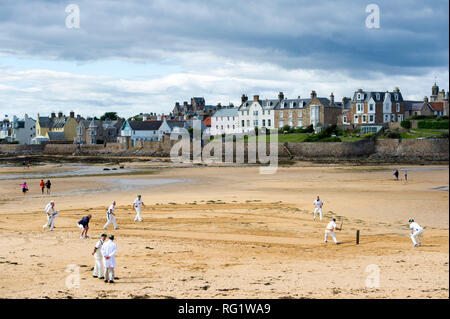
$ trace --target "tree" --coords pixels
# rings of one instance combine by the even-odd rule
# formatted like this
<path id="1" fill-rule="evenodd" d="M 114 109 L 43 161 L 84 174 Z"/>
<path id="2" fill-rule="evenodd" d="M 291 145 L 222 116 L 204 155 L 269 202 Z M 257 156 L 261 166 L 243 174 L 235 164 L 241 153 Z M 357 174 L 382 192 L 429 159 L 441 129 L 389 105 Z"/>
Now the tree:
<path id="1" fill-rule="evenodd" d="M 108 120 L 118 120 L 119 116 L 118 118 L 117 112 L 106 112 L 99 118 L 103 121 Z"/>

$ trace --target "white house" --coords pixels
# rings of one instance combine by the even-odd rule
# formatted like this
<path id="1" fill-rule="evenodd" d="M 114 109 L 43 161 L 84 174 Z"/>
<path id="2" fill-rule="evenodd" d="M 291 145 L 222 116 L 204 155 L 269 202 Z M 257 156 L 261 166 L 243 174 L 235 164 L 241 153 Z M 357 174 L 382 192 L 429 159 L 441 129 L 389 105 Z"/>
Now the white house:
<path id="1" fill-rule="evenodd" d="M 242 132 L 239 127 L 239 123 L 238 108 L 223 108 L 215 112 L 211 117 L 211 123 L 210 134 L 213 135 L 230 134 L 234 134 Z"/>
<path id="2" fill-rule="evenodd" d="M 239 131 L 244 133 L 253 131 L 256 127 L 259 129 L 263 128 L 270 129 L 274 129 L 275 127 L 274 118 L 275 120 L 275 113 L 274 108 L 276 105 L 273 101 L 269 100 L 264 101 L 260 101 L 258 95 L 254 95 L 253 101 L 243 101 L 242 105 L 238 108 L 239 127 Z"/>
<path id="3" fill-rule="evenodd" d="M 33 139 L 36 135 L 36 121 L 25 114 L 24 119 L 18 119 L 15 115 L 12 123 L 11 134 L 11 140 L 19 142 L 19 144 L 31 144 Z"/>
<path id="4" fill-rule="evenodd" d="M 132 120 L 130 121 L 126 121 L 122 126 L 120 135 L 124 138 L 130 138 L 133 143 L 136 141 L 160 141 L 160 132 L 159 130 L 163 121 L 138 121 Z"/>
<path id="5" fill-rule="evenodd" d="M 25 117 L 23 119 L 19 119 L 17 116 L 13 116 L 13 120 L 9 121 L 6 117 L 0 124 L 0 139 L 5 139 L 10 142 L 17 142 L 20 144 L 31 144 L 33 139 L 36 135 L 36 121 L 25 114 Z"/>
<path id="6" fill-rule="evenodd" d="M 186 129 L 187 131 L 188 127 L 186 121 L 168 120 L 165 117 L 159 128 L 159 133 L 158 131 L 159 139 L 157 140 L 162 140 L 164 134 L 169 135 L 173 132 L 176 133 L 181 132 L 182 129 Z"/>

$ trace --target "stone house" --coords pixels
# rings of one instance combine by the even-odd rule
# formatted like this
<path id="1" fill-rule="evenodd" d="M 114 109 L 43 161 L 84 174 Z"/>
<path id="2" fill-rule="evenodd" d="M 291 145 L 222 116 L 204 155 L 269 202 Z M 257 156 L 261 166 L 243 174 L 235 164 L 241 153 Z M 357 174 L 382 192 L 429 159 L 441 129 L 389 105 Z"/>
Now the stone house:
<path id="1" fill-rule="evenodd" d="M 69 116 L 66 116 L 61 112 L 59 112 L 57 117 L 55 113 L 51 113 L 51 117 L 40 116 L 38 112 L 36 124 L 36 136 L 40 136 L 47 137 L 51 140 L 51 136 L 48 136 L 48 132 L 49 133 L 63 133 L 66 141 L 74 141 L 77 134 L 77 128 L 78 124 L 75 118 L 74 112 L 72 111 Z M 59 140 L 61 138 L 61 134 L 59 134 L 58 136 Z"/>

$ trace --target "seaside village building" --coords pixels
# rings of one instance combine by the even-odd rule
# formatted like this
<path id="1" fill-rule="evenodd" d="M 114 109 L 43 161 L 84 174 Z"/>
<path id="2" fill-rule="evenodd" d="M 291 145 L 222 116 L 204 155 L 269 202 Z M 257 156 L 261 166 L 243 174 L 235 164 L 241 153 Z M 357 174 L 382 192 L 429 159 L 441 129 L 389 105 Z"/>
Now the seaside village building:
<path id="1" fill-rule="evenodd" d="M 322 97 L 318 97 L 316 92 L 312 91 L 310 98 L 304 99 L 299 97 L 295 99 L 289 99 L 285 98 L 283 92 L 279 92 L 278 99 L 272 99 L 260 100 L 258 95 L 254 96 L 253 101 L 248 101 L 247 96 L 243 95 L 241 99 L 242 103 L 238 110 L 240 132 L 244 133 L 252 131 L 256 127 L 259 129 L 279 129 L 287 125 L 294 128 L 301 127 L 306 127 L 312 124 L 315 129 L 320 126 L 325 126 L 333 124 L 337 124 L 337 120 L 342 111 L 341 105 L 335 104 L 333 94 L 330 95 L 330 99 Z"/>
<path id="2" fill-rule="evenodd" d="M 136 141 L 162 141 L 165 136 L 169 136 L 172 132 L 176 132 L 181 130 L 181 128 L 188 129 L 187 121 L 168 120 L 165 117 L 164 120 L 154 120 L 144 121 L 128 120 L 122 125 L 120 135 L 118 138 L 118 142 L 123 143 L 130 143 L 134 148 Z"/>
<path id="3" fill-rule="evenodd" d="M 351 103 L 351 109 L 347 110 L 343 110 L 341 117 L 342 122 L 339 124 L 348 125 L 361 128 L 361 134 L 378 132 L 384 126 L 388 126 L 389 123 L 394 122 L 400 122 L 404 120 L 404 115 L 405 111 L 403 98 L 399 88 L 395 88 L 392 92 L 366 91 L 359 89 L 354 93 Z"/>
<path id="4" fill-rule="evenodd" d="M 449 92 L 446 93 L 444 89 L 439 92 L 439 86 L 435 83 L 432 87 L 432 93 L 430 97 L 431 98 L 425 97 L 423 101 L 405 101 L 405 120 L 415 115 L 449 115 Z"/>
<path id="5" fill-rule="evenodd" d="M 48 141 L 67 142 L 74 142 L 77 135 L 77 128 L 78 124 L 73 111 L 71 111 L 69 116 L 66 116 L 61 112 L 59 112 L 57 117 L 55 113 L 51 113 L 51 117 L 45 116 L 40 116 L 39 113 L 37 115 L 36 128 L 36 140 L 40 140 L 47 139 Z"/>
<path id="6" fill-rule="evenodd" d="M 211 117 L 210 133 L 211 135 L 230 134 L 235 134 L 240 133 L 238 112 L 238 108 L 222 108 L 215 112 Z"/>
<path id="7" fill-rule="evenodd" d="M 117 142 L 117 139 L 120 134 L 120 132 L 123 122 L 121 119 L 117 120 L 103 120 L 105 121 L 90 119 L 82 120 L 78 120 L 77 133 L 75 143 L 80 144 L 86 144 L 90 145 L 95 144 L 99 144 Z"/>
<path id="8" fill-rule="evenodd" d="M 20 144 L 31 144 L 32 140 L 36 135 L 36 121 L 25 114 L 24 118 L 20 120 L 17 116 L 13 116 L 12 122 L 6 115 L 4 120 L 0 124 L 0 140 L 3 140 L 7 142 L 16 142 Z"/>
<path id="9" fill-rule="evenodd" d="M 211 115 L 215 113 L 218 108 L 220 108 L 220 104 L 216 106 L 210 105 L 205 105 L 205 99 L 202 97 L 192 97 L 190 105 L 186 100 L 181 106 L 179 102 L 175 102 L 175 106 L 172 112 L 172 117 L 177 118 L 181 120 L 187 120 L 195 118 L 202 120 L 206 117 Z"/>

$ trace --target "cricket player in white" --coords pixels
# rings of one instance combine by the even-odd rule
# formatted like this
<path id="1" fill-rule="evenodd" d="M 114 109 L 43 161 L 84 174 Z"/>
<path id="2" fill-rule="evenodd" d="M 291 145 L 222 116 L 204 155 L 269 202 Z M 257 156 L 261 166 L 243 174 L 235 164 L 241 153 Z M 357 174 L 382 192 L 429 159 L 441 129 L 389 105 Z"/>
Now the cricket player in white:
<path id="1" fill-rule="evenodd" d="M 104 262 L 105 271 L 104 274 L 104 282 L 114 283 L 114 269 L 116 266 L 115 259 L 115 255 L 117 250 L 117 246 L 114 242 L 114 235 L 110 235 L 109 240 L 102 245 L 101 252 L 103 256 Z"/>
<path id="2" fill-rule="evenodd" d="M 48 227 L 50 228 L 50 231 L 54 231 L 53 230 L 55 222 L 55 218 L 57 217 L 57 210 L 56 210 L 54 201 L 53 200 L 48 204 L 46 205 L 45 210 L 44 210 L 47 215 L 47 223 L 43 225 L 43 230 L 45 230 L 47 226 Z"/>
<path id="3" fill-rule="evenodd" d="M 341 230 L 341 229 L 337 227 L 335 218 L 333 218 L 331 222 L 329 222 L 325 230 L 325 237 L 324 242 L 327 243 L 327 238 L 329 234 L 333 239 L 335 243 L 335 244 L 339 244 L 339 243 L 336 238 L 334 231 L 337 230 Z"/>
<path id="4" fill-rule="evenodd" d="M 316 215 L 318 211 L 319 213 L 320 219 L 322 222 L 322 211 L 323 203 L 319 196 L 317 196 L 317 198 L 313 203 L 314 207 L 315 205 L 314 214 L 314 220 L 316 219 Z"/>
<path id="5" fill-rule="evenodd" d="M 115 228 L 117 231 L 118 227 L 115 218 L 115 207 L 116 203 L 114 200 L 111 205 L 109 207 L 106 214 L 107 220 L 106 224 L 104 226 L 105 231 L 111 222 L 112 222 L 114 226 L 114 230 Z"/>
<path id="6" fill-rule="evenodd" d="M 106 239 L 107 235 L 108 234 L 102 234 L 101 237 L 96 244 L 92 253 L 95 259 L 95 263 L 93 277 L 95 278 L 104 279 L 103 274 L 103 258 L 102 254 L 101 249 Z"/>
<path id="7" fill-rule="evenodd" d="M 133 204 L 134 209 L 136 210 L 137 214 L 134 220 L 135 223 L 137 221 L 142 222 L 141 213 L 141 208 L 142 206 L 145 207 L 145 205 L 143 201 L 142 200 L 141 195 L 138 195 Z"/>
<path id="8" fill-rule="evenodd" d="M 411 219 L 409 220 L 411 233 L 410 236 L 414 246 L 415 247 L 421 246 L 421 242 L 420 235 L 423 234 L 423 229 L 419 224 L 414 221 L 414 219 Z M 416 240 L 417 237 L 417 242 Z"/>

